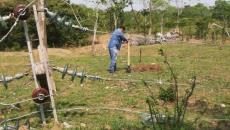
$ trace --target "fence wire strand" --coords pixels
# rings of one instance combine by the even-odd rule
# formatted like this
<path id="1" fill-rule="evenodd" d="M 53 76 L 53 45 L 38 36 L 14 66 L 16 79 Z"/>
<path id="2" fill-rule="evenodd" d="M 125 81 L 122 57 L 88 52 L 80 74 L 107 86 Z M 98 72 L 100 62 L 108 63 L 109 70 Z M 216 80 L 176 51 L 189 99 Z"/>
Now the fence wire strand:
<path id="1" fill-rule="evenodd" d="M 26 6 L 16 19 L 14 23 L 11 27 L 9 31 L 1 38 L 0 43 L 4 41 L 10 34 L 17 25 L 19 21 L 19 19 L 23 12 L 35 2 L 37 1 L 35 0 L 32 1 L 28 4 Z"/>
<path id="2" fill-rule="evenodd" d="M 79 110 L 87 110 L 85 111 L 93 110 L 97 110 L 101 111 L 103 110 L 114 111 L 118 111 L 130 113 L 139 115 L 144 114 L 148 114 L 148 112 L 139 111 L 135 110 L 127 109 L 128 108 L 123 108 L 107 107 L 74 107 L 76 108 L 71 108 L 57 109 L 57 111 L 58 113 L 67 112 Z M 8 122 L 21 119 L 27 117 L 40 113 L 40 111 L 36 111 L 26 114 L 20 116 L 7 119 L 3 120 L 0 124 L 1 126 L 4 122 Z M 230 119 L 207 119 L 205 120 L 216 121 L 230 121 Z M 44 112 L 52 112 L 52 110 L 47 110 Z"/>
<path id="3" fill-rule="evenodd" d="M 16 106 L 14 105 L 19 104 L 27 102 L 38 99 L 41 97 L 38 97 L 34 98 L 26 99 L 24 100 L 12 103 L 1 103 L 0 101 L 0 105 L 7 106 Z M 42 98 L 45 98 L 50 97 L 50 95 L 47 95 Z"/>

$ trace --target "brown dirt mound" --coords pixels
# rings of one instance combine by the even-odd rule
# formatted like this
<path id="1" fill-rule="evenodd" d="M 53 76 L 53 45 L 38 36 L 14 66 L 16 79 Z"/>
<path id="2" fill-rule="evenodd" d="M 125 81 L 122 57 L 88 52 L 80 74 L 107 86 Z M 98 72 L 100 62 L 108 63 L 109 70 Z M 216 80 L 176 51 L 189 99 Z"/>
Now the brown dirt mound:
<path id="1" fill-rule="evenodd" d="M 161 66 L 157 64 L 138 64 L 140 65 L 132 66 L 132 69 L 131 67 L 132 71 L 137 72 L 157 72 L 161 71 Z"/>

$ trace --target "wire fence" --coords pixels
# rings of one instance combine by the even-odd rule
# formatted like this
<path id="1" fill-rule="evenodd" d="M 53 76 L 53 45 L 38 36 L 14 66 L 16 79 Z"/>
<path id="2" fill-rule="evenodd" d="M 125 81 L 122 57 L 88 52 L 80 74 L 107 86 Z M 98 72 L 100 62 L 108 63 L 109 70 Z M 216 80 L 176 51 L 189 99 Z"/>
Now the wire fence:
<path id="1" fill-rule="evenodd" d="M 96 81 L 114 81 L 118 82 L 135 83 L 145 83 L 143 82 L 154 84 L 158 86 L 160 88 L 166 85 L 168 86 L 175 85 L 175 83 L 171 82 L 166 81 L 168 80 L 158 79 L 147 80 L 143 79 L 126 79 L 110 77 L 103 77 L 96 75 L 90 75 L 85 72 L 78 72 L 75 70 L 70 70 L 66 68 L 56 67 L 57 66 L 52 66 L 52 69 L 59 72 L 63 75 L 67 74 L 71 76 L 73 80 L 78 77 L 80 80 L 80 82 L 83 86 L 84 80 L 85 82 L 84 78 L 91 79 L 89 80 Z M 222 90 L 227 89 L 229 89 L 223 86 L 223 87 L 220 86 L 214 90 L 214 88 L 208 89 L 206 88 L 208 87 L 200 84 L 202 83 L 197 83 L 197 93 L 200 93 L 194 96 L 196 100 L 197 97 L 207 97 L 212 93 L 217 94 L 228 95 L 229 92 L 227 91 L 222 91 Z M 190 81 L 186 81 L 189 83 L 180 84 L 178 83 L 179 86 L 184 86 L 182 87 L 181 88 L 181 92 L 191 85 L 189 82 Z M 218 98 L 218 102 L 220 102 L 220 98 Z M 208 90 L 211 90 L 211 92 L 209 91 Z M 62 77 L 63 79 L 65 78 L 63 77 Z M 14 78 L 17 79 L 19 78 Z M 4 104 L 3 102 L 2 105 Z M 15 103 L 10 103 L 13 104 Z M 143 89 L 145 89 L 144 87 Z M 215 90 L 217 89 L 217 91 Z M 32 100 L 31 98 L 30 100 Z M 22 102 L 24 102 L 23 100 Z M 10 105 L 9 103 L 8 105 Z"/>
<path id="2" fill-rule="evenodd" d="M 82 26 L 76 14 L 72 5 L 72 4 L 69 3 L 65 0 L 60 0 L 69 6 L 70 7 L 73 14 L 80 27 L 82 27 Z"/>
<path id="3" fill-rule="evenodd" d="M 1 103 L 0 101 L 0 105 L 7 106 L 11 106 L 15 107 L 15 105 L 24 103 L 35 100 L 35 99 L 44 100 L 46 100 L 44 99 L 50 97 L 50 95 L 45 95 L 47 96 L 39 96 L 35 98 L 32 98 L 19 101 L 12 103 Z"/>
<path id="4" fill-rule="evenodd" d="M 67 108 L 57 109 L 58 114 L 59 113 L 75 111 L 83 110 L 87 112 L 95 110 L 104 111 L 118 111 L 128 113 L 135 114 L 141 117 L 144 116 L 149 115 L 149 113 L 145 111 L 135 110 L 127 108 L 108 107 L 75 107 L 73 108 Z M 39 111 L 35 111 L 30 113 L 29 113 L 19 116 L 6 119 L 4 121 L 0 122 L 0 126 L 1 125 L 4 123 L 13 121 L 18 120 L 25 118 L 30 117 L 36 114 L 38 114 L 41 112 Z M 230 117 L 229 119 L 227 118 L 213 118 L 209 119 L 205 119 L 205 120 L 212 121 L 230 121 Z M 47 110 L 44 112 L 52 112 L 52 110 Z"/>

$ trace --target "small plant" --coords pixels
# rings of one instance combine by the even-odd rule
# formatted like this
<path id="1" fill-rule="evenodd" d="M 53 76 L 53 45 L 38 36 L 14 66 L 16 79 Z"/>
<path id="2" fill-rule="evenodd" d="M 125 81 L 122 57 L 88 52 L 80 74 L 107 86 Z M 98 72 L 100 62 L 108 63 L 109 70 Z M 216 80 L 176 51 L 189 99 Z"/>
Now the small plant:
<path id="1" fill-rule="evenodd" d="M 160 90 L 159 99 L 163 100 L 165 102 L 171 102 L 175 101 L 175 93 L 172 87 L 169 87 L 165 89 L 164 88 L 160 88 Z"/>
<path id="2" fill-rule="evenodd" d="M 150 113 L 150 121 L 154 130 L 160 129 L 161 130 L 180 130 L 185 126 L 184 123 L 184 118 L 187 111 L 188 102 L 189 98 L 193 95 L 194 90 L 196 86 L 196 76 L 193 77 L 191 86 L 185 91 L 185 95 L 183 97 L 179 98 L 179 92 L 178 87 L 179 87 L 176 74 L 174 73 L 173 69 L 167 59 L 166 55 L 162 49 L 159 50 L 160 54 L 164 57 L 164 62 L 168 67 L 170 71 L 172 78 L 174 82 L 173 85 L 165 89 L 161 88 L 160 90 L 159 99 L 164 101 L 165 103 L 170 102 L 174 102 L 173 113 L 174 114 L 171 114 L 169 108 L 166 106 L 159 106 L 159 105 L 156 98 L 155 98 L 148 85 L 145 81 L 144 85 L 148 88 L 150 93 L 150 97 L 146 99 L 146 103 L 148 104 Z M 164 114 L 159 113 L 164 111 Z"/>

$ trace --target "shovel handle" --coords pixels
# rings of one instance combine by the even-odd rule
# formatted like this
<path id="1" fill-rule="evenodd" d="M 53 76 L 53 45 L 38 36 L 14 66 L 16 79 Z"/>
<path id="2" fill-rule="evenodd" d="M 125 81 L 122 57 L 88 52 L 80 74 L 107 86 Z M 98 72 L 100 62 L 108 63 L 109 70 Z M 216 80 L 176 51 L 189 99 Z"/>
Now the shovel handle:
<path id="1" fill-rule="evenodd" d="M 128 58 L 127 65 L 130 66 L 130 42 L 128 42 L 128 56 L 127 60 Z"/>

